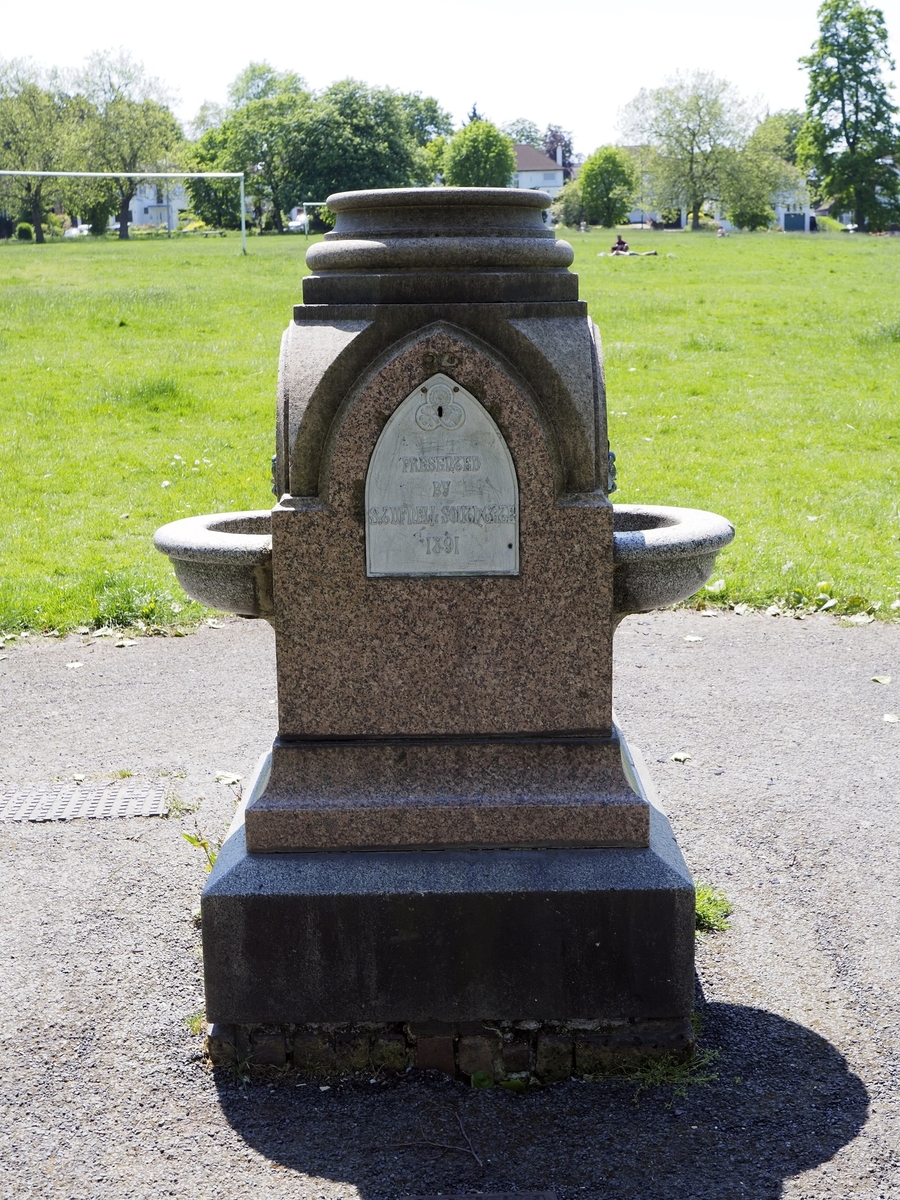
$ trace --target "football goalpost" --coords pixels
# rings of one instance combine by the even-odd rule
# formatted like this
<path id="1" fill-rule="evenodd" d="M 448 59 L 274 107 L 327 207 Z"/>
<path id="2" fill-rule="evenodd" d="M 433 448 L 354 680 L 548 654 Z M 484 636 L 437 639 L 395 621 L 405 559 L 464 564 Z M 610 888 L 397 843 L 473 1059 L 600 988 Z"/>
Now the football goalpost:
<path id="1" fill-rule="evenodd" d="M 0 170 L 0 176 L 12 176 L 38 178 L 60 177 L 81 178 L 128 178 L 140 180 L 159 179 L 195 179 L 206 178 L 235 179 L 240 181 L 241 254 L 246 256 L 246 228 L 245 177 L 244 172 L 143 172 L 109 171 L 103 172 L 4 170 Z"/>

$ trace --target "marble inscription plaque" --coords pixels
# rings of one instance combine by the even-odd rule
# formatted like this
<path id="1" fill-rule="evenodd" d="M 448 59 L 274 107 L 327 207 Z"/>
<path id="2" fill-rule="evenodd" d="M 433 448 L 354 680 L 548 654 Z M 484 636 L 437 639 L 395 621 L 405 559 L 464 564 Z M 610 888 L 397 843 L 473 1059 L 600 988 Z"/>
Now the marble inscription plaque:
<path id="1" fill-rule="evenodd" d="M 480 402 L 448 376 L 437 372 L 406 398 L 392 414 L 373 449 L 366 480 L 366 530 L 367 576 L 517 575 L 519 558 L 518 485 L 513 461 L 501 432 Z"/>

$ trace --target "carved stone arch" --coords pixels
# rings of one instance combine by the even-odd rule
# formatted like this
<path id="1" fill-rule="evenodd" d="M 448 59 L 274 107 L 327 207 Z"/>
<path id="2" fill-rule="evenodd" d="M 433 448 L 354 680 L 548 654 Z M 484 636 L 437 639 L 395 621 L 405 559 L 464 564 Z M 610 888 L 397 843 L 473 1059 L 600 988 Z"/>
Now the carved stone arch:
<path id="1" fill-rule="evenodd" d="M 563 493 L 565 472 L 555 431 L 532 387 L 509 360 L 472 331 L 445 319 L 414 330 L 388 345 L 356 379 L 339 404 L 334 404 L 334 413 L 319 463 L 318 496 L 325 503 L 332 503 L 331 480 L 336 455 L 347 433 L 346 423 L 359 414 L 361 398 L 378 395 L 377 427 L 373 428 L 370 449 L 394 411 L 414 389 L 439 370 L 448 372 L 482 404 L 508 441 L 501 395 L 511 388 L 528 407 L 548 460 L 549 486 L 555 499 Z"/>

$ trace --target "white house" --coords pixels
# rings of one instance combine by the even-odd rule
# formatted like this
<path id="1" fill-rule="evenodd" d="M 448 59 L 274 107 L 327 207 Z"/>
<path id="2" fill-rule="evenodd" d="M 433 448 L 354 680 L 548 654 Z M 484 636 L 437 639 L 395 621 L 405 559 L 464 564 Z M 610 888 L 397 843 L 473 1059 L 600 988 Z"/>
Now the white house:
<path id="1" fill-rule="evenodd" d="M 179 213 L 190 208 L 185 188 L 181 181 L 163 180 L 140 181 L 131 203 L 130 210 L 130 223 L 137 226 L 146 225 L 162 226 L 172 230 L 177 229 Z M 110 228 L 118 226 L 118 212 L 110 220 Z"/>
<path id="2" fill-rule="evenodd" d="M 516 169 L 511 182 L 511 187 L 544 191 L 555 197 L 562 188 L 565 181 L 562 160 L 562 147 L 557 148 L 557 162 L 542 152 L 527 144 L 514 144 L 516 159 Z"/>

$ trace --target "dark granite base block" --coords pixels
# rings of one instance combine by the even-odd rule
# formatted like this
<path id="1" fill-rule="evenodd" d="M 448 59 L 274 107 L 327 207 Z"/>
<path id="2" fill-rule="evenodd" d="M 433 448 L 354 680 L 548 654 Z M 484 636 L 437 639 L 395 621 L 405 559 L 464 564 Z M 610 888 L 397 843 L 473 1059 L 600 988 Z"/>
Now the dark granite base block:
<path id="1" fill-rule="evenodd" d="M 247 854 L 241 813 L 221 851 L 202 898 L 202 913 L 207 1014 L 209 1021 L 241 1025 L 473 1020 L 674 1019 L 690 1015 L 693 1000 L 694 894 L 691 878 L 663 813 L 652 805 L 649 849 L 502 850 Z"/>

